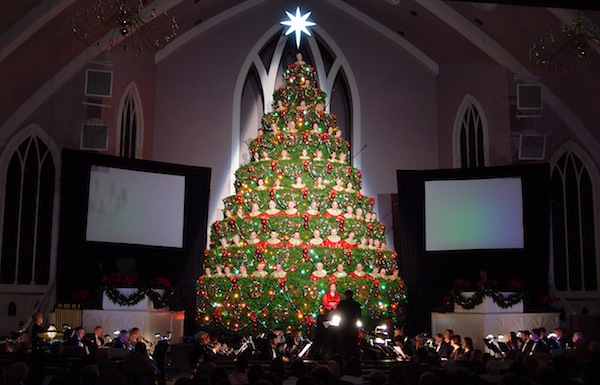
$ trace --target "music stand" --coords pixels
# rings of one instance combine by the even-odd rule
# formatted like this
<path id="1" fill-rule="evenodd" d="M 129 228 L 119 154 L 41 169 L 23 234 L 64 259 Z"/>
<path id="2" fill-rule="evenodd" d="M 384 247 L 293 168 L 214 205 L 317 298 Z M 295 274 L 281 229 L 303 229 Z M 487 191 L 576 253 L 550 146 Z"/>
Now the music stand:
<path id="1" fill-rule="evenodd" d="M 493 352 L 498 354 L 502 354 L 502 352 L 499 347 L 495 344 L 494 344 L 493 340 L 489 340 L 484 338 L 483 340 L 489 350 L 493 351 Z"/>

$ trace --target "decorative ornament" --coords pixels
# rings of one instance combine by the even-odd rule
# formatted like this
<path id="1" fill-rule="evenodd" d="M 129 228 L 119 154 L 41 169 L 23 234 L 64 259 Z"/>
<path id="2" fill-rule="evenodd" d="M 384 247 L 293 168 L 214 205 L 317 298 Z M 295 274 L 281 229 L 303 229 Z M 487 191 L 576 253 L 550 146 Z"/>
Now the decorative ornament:
<path id="1" fill-rule="evenodd" d="M 281 22 L 281 24 L 289 27 L 285 34 L 286 36 L 294 32 L 295 32 L 296 45 L 299 49 L 301 38 L 301 34 L 304 33 L 311 37 L 311 34 L 307 27 L 311 27 L 317 24 L 307 19 L 311 14 L 311 12 L 307 12 L 306 14 L 302 15 L 299 7 L 297 7 L 295 16 L 286 10 L 286 14 L 289 16 L 289 21 L 285 21 Z"/>

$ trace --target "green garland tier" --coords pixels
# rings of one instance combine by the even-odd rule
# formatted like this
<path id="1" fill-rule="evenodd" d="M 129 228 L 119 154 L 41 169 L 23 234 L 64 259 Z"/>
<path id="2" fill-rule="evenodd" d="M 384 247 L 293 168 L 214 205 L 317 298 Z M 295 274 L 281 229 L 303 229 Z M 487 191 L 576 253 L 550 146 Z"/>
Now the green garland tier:
<path id="1" fill-rule="evenodd" d="M 321 306 L 321 300 L 331 279 L 310 280 L 306 272 L 302 274 L 289 274 L 287 279 L 266 278 L 260 279 L 231 277 L 231 279 L 215 277 L 201 277 L 197 285 L 198 295 L 198 321 L 201 326 L 234 331 L 244 330 L 249 331 L 290 327 L 299 328 L 309 335 L 313 333 L 313 329 Z M 336 280 L 337 285 L 354 291 L 356 300 L 362 304 L 364 317 L 368 317 L 367 322 L 373 323 L 377 320 L 388 319 L 395 321 L 406 301 L 406 296 L 403 282 L 399 280 L 392 281 L 360 278 L 340 278 Z"/>
<path id="2" fill-rule="evenodd" d="M 384 318 L 397 323 L 402 315 L 406 297 L 403 280 L 399 276 L 396 262 L 397 254 L 385 246 L 385 228 L 373 211 L 375 199 L 362 193 L 362 172 L 350 164 L 350 145 L 343 137 L 334 116 L 325 111 L 326 94 L 317 87 L 314 68 L 300 59 L 284 71 L 285 86 L 274 92 L 273 111 L 263 116 L 257 137 L 248 144 L 253 159 L 235 172 L 235 194 L 224 199 L 223 219 L 212 223 L 210 237 L 210 245 L 204 256 L 205 275 L 199 277 L 197 299 L 198 322 L 201 327 L 234 330 L 286 327 L 303 327 L 310 334 L 320 310 L 321 299 L 329 283 L 336 282 L 340 291 L 352 288 L 363 307 L 363 314 L 372 325 Z M 313 273 L 320 268 L 327 273 L 326 277 L 317 279 Z M 331 273 L 341 271 L 354 277 L 335 278 Z"/>

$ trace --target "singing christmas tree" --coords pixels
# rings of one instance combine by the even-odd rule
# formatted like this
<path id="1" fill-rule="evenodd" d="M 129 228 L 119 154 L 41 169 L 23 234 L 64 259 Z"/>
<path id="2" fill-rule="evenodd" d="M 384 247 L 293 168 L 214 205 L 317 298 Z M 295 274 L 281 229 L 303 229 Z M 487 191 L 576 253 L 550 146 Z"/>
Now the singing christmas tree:
<path id="1" fill-rule="evenodd" d="M 386 248 L 385 229 L 373 211 L 374 198 L 361 194 L 361 171 L 350 165 L 350 147 L 337 124 L 335 116 L 325 111 L 326 95 L 317 85 L 314 68 L 302 60 L 299 53 L 296 62 L 288 66 L 284 73 L 285 84 L 274 93 L 272 112 L 264 115 L 256 138 L 248 144 L 253 159 L 235 172 L 236 195 L 224 198 L 224 218 L 211 226 L 210 244 L 204 259 L 205 272 L 198 280 L 197 309 L 199 327 L 211 329 L 256 331 L 277 328 L 300 328 L 310 333 L 323 306 L 323 297 L 329 290 L 331 284 L 336 284 L 339 292 L 354 290 L 356 300 L 362 304 L 364 323 L 369 325 L 386 320 L 396 323 L 401 316 L 406 299 L 404 281 L 399 277 L 396 262 L 397 253 Z"/>

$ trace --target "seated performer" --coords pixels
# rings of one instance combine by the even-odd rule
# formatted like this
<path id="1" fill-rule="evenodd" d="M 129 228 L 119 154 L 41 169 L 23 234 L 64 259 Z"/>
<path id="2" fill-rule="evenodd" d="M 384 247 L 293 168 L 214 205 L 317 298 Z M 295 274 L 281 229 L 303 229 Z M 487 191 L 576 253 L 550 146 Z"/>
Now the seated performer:
<path id="1" fill-rule="evenodd" d="M 293 201 L 289 201 L 287 204 L 287 208 L 284 212 L 285 215 L 288 216 L 297 216 L 300 214 L 298 209 L 296 207 L 296 203 Z"/>
<path id="2" fill-rule="evenodd" d="M 356 240 L 355 239 L 355 233 L 351 231 L 352 232 L 348 233 L 348 237 L 342 242 L 344 243 L 343 247 L 347 249 L 352 248 L 357 248 L 358 246 L 358 244 Z"/>
<path id="3" fill-rule="evenodd" d="M 336 178 L 336 182 L 335 186 L 332 187 L 332 189 L 338 192 L 340 192 L 344 191 L 343 180 L 340 178 Z"/>
<path id="4" fill-rule="evenodd" d="M 288 122 L 286 126 L 286 131 L 290 133 L 297 133 L 296 125 L 295 121 L 292 120 Z"/>
<path id="5" fill-rule="evenodd" d="M 236 216 L 241 219 L 243 219 L 245 216 L 243 212 L 243 210 L 240 206 L 236 211 Z"/>
<path id="6" fill-rule="evenodd" d="M 270 237 L 264 244 L 265 246 L 274 247 L 278 247 L 283 246 L 283 242 L 277 237 L 277 232 L 273 230 L 270 233 Z"/>
<path id="7" fill-rule="evenodd" d="M 271 274 L 271 277 L 279 279 L 280 278 L 285 278 L 287 275 L 286 271 L 283 270 L 281 264 L 276 264 L 275 269 Z"/>
<path id="8" fill-rule="evenodd" d="M 268 209 L 264 211 L 265 216 L 276 216 L 280 214 L 281 213 L 279 209 L 277 209 L 275 200 L 274 202 L 272 199 L 268 204 Z"/>
<path id="9" fill-rule="evenodd" d="M 353 193 L 356 192 L 356 191 L 352 182 L 348 182 L 346 188 L 345 187 L 345 192 L 349 193 Z"/>
<path id="10" fill-rule="evenodd" d="M 300 247 L 304 246 L 304 242 L 302 240 L 298 231 L 296 231 L 288 241 L 286 245 L 288 247 L 294 247 L 298 246 Z"/>
<path id="11" fill-rule="evenodd" d="M 358 248 L 363 249 L 368 249 L 368 239 L 365 237 L 361 237 L 360 240 L 360 245 L 359 243 Z"/>
<path id="12" fill-rule="evenodd" d="M 281 184 L 281 180 L 277 179 L 275 179 L 273 183 L 272 190 L 284 189 L 283 188 L 283 186 Z"/>
<path id="13" fill-rule="evenodd" d="M 265 266 L 264 263 L 260 263 L 257 265 L 257 269 L 252 273 L 252 278 L 264 278 L 268 276 L 268 274 L 264 269 Z"/>
<path id="14" fill-rule="evenodd" d="M 323 182 L 323 180 L 321 176 L 318 176 L 314 185 L 312 186 L 316 189 L 321 189 L 321 190 L 326 188 L 326 186 Z"/>
<path id="15" fill-rule="evenodd" d="M 314 280 L 325 278 L 327 277 L 327 271 L 323 269 L 323 263 L 319 262 L 317 262 L 316 266 L 315 264 L 316 270 L 311 273 L 310 278 Z"/>
<path id="16" fill-rule="evenodd" d="M 263 191 L 267 189 L 267 188 L 264 183 L 264 181 L 261 177 L 257 182 L 257 187 L 255 189 L 259 191 Z"/>
<path id="17" fill-rule="evenodd" d="M 330 158 L 327 160 L 332 163 L 337 163 L 337 159 L 336 158 L 337 154 L 334 152 L 333 152 L 330 154 Z"/>
<path id="18" fill-rule="evenodd" d="M 289 160 L 291 159 L 289 155 L 287 150 L 283 149 L 281 152 L 279 159 L 282 160 Z"/>
<path id="19" fill-rule="evenodd" d="M 345 153 L 341 153 L 339 157 L 338 163 L 345 164 L 347 161 L 347 154 Z M 339 131 L 335 133 L 337 138 L 338 136 L 337 134 L 341 132 Z"/>
<path id="20" fill-rule="evenodd" d="M 295 183 L 291 185 L 291 188 L 294 189 L 301 189 L 306 188 L 306 185 L 303 183 L 302 178 L 299 174 L 296 178 Z"/>
<path id="21" fill-rule="evenodd" d="M 248 244 L 251 245 L 260 245 L 261 241 L 256 232 L 254 231 L 253 230 L 250 234 L 250 239 L 248 240 Z"/>
<path id="22" fill-rule="evenodd" d="M 391 275 L 387 275 L 386 278 L 388 280 L 393 281 L 399 279 L 399 270 L 396 268 L 395 268 L 392 273 Z"/>
<path id="23" fill-rule="evenodd" d="M 362 208 L 358 207 L 360 208 L 356 208 L 354 215 L 354 219 L 359 220 L 364 220 L 363 216 L 363 212 Z"/>
<path id="24" fill-rule="evenodd" d="M 310 205 L 310 208 L 305 212 L 308 214 L 312 216 L 320 216 L 320 212 L 318 209 L 317 203 L 316 201 L 312 201 Z"/>
<path id="25" fill-rule="evenodd" d="M 303 160 L 307 160 L 311 158 L 308 155 L 308 151 L 306 149 L 302 149 L 301 156 L 300 154 L 299 159 Z"/>
<path id="26" fill-rule="evenodd" d="M 234 276 L 235 275 L 231 273 L 231 270 L 229 266 L 225 266 L 223 270 L 223 273 L 225 277 L 230 278 Z"/>
<path id="27" fill-rule="evenodd" d="M 331 205 L 331 207 L 326 210 L 326 216 L 331 218 L 332 217 L 337 217 L 343 214 L 342 210 L 340 209 L 339 208 L 339 204 L 337 201 L 333 201 Z"/>
<path id="28" fill-rule="evenodd" d="M 346 211 L 343 215 L 345 219 L 353 219 L 354 217 L 353 211 L 353 207 L 350 205 L 349 204 L 346 208 Z"/>
<path id="29" fill-rule="evenodd" d="M 370 276 L 366 273 L 363 271 L 363 267 L 362 264 L 358 263 L 356 266 L 354 271 L 348 274 L 348 277 L 353 278 L 369 278 Z"/>
<path id="30" fill-rule="evenodd" d="M 330 232 L 330 235 L 327 236 L 325 240 L 325 246 L 330 247 L 341 247 L 343 246 L 341 237 L 339 236 L 336 228 L 332 228 Z"/>
<path id="31" fill-rule="evenodd" d="M 248 278 L 249 276 L 247 272 L 247 268 L 243 265 L 242 264 L 239 268 L 239 273 L 236 275 L 240 278 Z"/>
<path id="32" fill-rule="evenodd" d="M 213 276 L 212 275 L 211 270 L 209 267 L 206 267 L 204 271 L 204 276 L 209 277 Z"/>
<path id="33" fill-rule="evenodd" d="M 232 238 L 233 240 L 233 246 L 237 247 L 241 247 L 245 246 L 244 242 L 242 242 L 240 237 L 238 234 L 234 234 Z"/>
<path id="34" fill-rule="evenodd" d="M 260 160 L 265 161 L 269 161 L 270 159 L 267 151 L 265 150 L 263 150 L 262 155 L 262 159 Z"/>
<path id="35" fill-rule="evenodd" d="M 312 127 L 311 133 L 317 134 L 320 133 L 320 129 L 318 125 L 319 124 L 315 122 Z"/>
<path id="36" fill-rule="evenodd" d="M 280 112 L 283 111 L 287 110 L 287 107 L 284 105 L 282 100 L 281 99 L 277 101 L 277 106 L 276 111 Z"/>
<path id="37" fill-rule="evenodd" d="M 219 265 L 218 264 L 215 268 L 215 273 L 211 276 L 216 277 L 224 277 L 223 270 L 222 272 L 222 267 Z"/>
<path id="38" fill-rule="evenodd" d="M 374 266 L 372 270 L 369 274 L 372 278 L 377 279 L 379 276 L 379 267 L 375 266 Z"/>
<path id="39" fill-rule="evenodd" d="M 337 307 L 341 299 L 339 294 L 336 290 L 337 288 L 336 284 L 332 283 L 329 285 L 329 289 L 327 293 L 325 293 L 322 299 L 322 306 L 328 311 L 335 310 Z"/>
<path id="40" fill-rule="evenodd" d="M 251 212 L 247 215 L 252 218 L 258 217 L 262 214 L 260 211 L 259 206 L 257 203 L 253 203 L 251 207 Z"/>
<path id="41" fill-rule="evenodd" d="M 378 277 L 380 279 L 387 279 L 387 272 L 385 268 L 381 268 L 379 272 Z"/>
<path id="42" fill-rule="evenodd" d="M 324 244 L 324 240 L 319 236 L 321 235 L 319 230 L 314 230 L 313 233 L 313 238 L 309 240 L 309 244 L 313 246 L 323 246 Z"/>
<path id="43" fill-rule="evenodd" d="M 229 245 L 225 237 L 221 237 L 223 238 L 220 238 L 220 246 L 224 248 L 228 248 L 229 246 Z"/>
<path id="44" fill-rule="evenodd" d="M 342 264 L 338 264 L 336 268 L 336 271 L 332 274 L 336 277 L 339 278 L 343 278 L 347 277 L 347 273 L 344 271 L 344 267 Z"/>
<path id="45" fill-rule="evenodd" d="M 313 159 L 313 161 L 323 161 L 323 154 L 322 150 L 317 150 Z"/>

